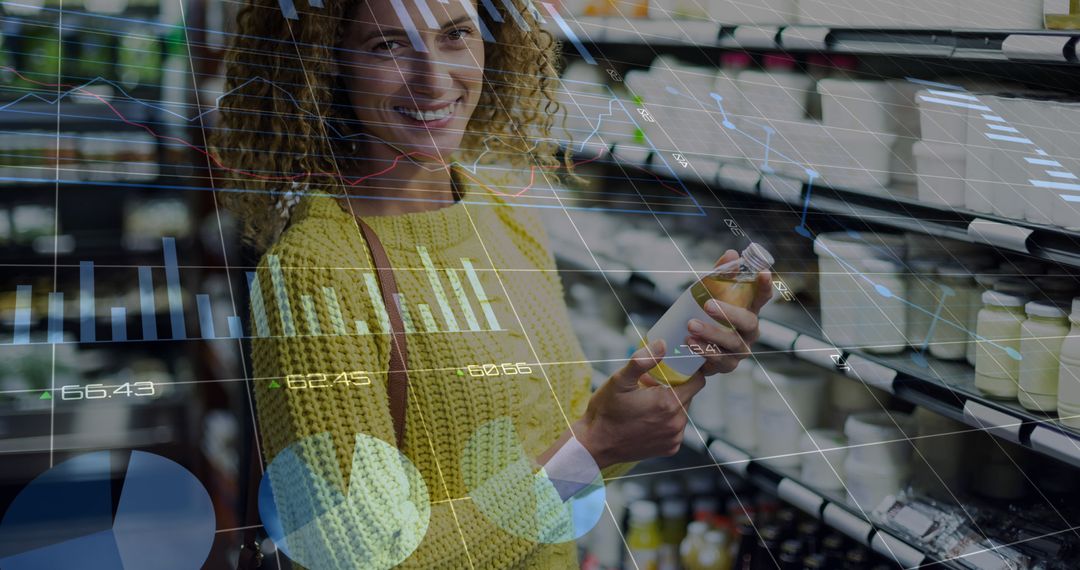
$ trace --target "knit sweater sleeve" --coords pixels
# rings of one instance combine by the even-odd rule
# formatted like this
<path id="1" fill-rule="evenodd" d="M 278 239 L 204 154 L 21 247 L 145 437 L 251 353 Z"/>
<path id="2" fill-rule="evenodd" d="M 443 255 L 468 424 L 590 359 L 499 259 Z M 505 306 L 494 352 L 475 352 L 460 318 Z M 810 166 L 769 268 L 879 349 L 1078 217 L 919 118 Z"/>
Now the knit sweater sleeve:
<path id="1" fill-rule="evenodd" d="M 558 293 L 556 298 L 565 299 L 563 283 L 556 269 L 555 254 L 551 247 L 551 242 L 544 224 L 530 207 L 504 207 L 497 210 L 504 224 L 509 228 L 508 235 L 513 236 L 519 248 L 530 253 L 539 268 L 546 270 L 539 273 L 539 278 L 547 279 Z M 568 413 L 572 421 L 584 416 L 592 393 L 592 368 L 579 342 L 575 339 L 563 348 L 568 354 L 555 356 L 550 359 L 575 364 L 553 366 L 561 375 L 560 381 L 565 384 L 570 395 Z M 565 325 L 565 334 L 573 335 L 569 311 L 564 303 L 547 309 L 546 317 Z M 637 461 L 611 465 L 601 470 L 602 477 L 607 480 L 623 476 L 637 466 Z"/>
<path id="2" fill-rule="evenodd" d="M 387 567 L 399 563 L 406 568 L 503 568 L 519 566 L 542 549 L 556 549 L 550 554 L 574 560 L 574 550 L 550 545 L 571 540 L 567 511 L 551 500 L 551 491 L 537 483 L 518 442 L 499 431 L 473 436 L 483 460 L 440 468 L 461 470 L 474 484 L 469 496 L 434 502 L 431 498 L 443 494 L 437 477 L 422 477 L 396 450 L 385 385 L 388 338 L 384 335 L 338 335 L 329 333 L 354 319 L 372 321 L 373 306 L 357 272 L 336 268 L 319 254 L 333 245 L 295 234 L 270 250 L 256 271 L 270 337 L 254 339 L 252 352 L 260 433 L 281 526 L 285 529 L 290 557 L 305 567 L 329 568 Z M 331 290 L 338 304 L 313 301 L 331 299 Z M 255 308 L 254 319 L 265 318 Z"/>

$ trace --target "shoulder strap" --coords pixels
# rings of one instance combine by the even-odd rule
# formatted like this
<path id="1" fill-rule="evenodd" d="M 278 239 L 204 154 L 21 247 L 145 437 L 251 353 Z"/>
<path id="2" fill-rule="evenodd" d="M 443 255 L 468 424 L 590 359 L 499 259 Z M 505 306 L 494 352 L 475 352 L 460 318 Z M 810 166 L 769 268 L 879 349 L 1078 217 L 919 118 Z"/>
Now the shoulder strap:
<path id="1" fill-rule="evenodd" d="M 355 219 L 365 239 L 373 259 L 380 286 L 383 303 L 387 312 L 391 328 L 391 338 L 387 388 L 391 415 L 395 432 L 397 447 L 403 451 L 406 419 L 408 379 L 407 362 L 408 356 L 406 338 L 403 321 L 395 297 L 398 293 L 394 274 L 386 252 L 374 231 L 360 218 Z"/>

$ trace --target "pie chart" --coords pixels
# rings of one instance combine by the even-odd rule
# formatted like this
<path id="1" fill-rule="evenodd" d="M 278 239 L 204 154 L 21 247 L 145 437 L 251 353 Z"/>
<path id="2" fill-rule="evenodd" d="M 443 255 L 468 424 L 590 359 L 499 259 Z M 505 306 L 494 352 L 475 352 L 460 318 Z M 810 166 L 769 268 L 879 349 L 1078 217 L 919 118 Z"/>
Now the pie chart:
<path id="1" fill-rule="evenodd" d="M 20 492 L 0 521 L 0 568 L 7 570 L 35 570 L 53 568 L 81 568 L 93 570 L 131 569 L 190 570 L 201 568 L 209 552 L 215 535 L 216 521 L 211 501 L 203 485 L 186 469 L 173 461 L 151 453 L 138 451 L 124 452 L 102 451 L 79 456 L 57 465 L 36 478 Z"/>

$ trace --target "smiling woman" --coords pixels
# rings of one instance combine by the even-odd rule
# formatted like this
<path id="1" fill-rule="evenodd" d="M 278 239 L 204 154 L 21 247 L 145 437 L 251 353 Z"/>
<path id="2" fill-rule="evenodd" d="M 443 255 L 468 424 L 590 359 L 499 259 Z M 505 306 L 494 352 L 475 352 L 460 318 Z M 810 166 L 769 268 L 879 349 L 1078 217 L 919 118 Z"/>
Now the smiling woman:
<path id="1" fill-rule="evenodd" d="M 561 110 L 556 100 L 558 44 L 531 16 L 530 0 L 507 0 L 501 5 L 513 7 L 515 14 L 497 22 L 473 3 L 401 0 L 373 2 L 327 1 L 324 8 L 302 13 L 298 22 L 283 18 L 276 0 L 251 0 L 241 9 L 227 62 L 227 97 L 220 104 L 220 123 L 212 140 L 216 156 L 237 191 L 222 193 L 222 200 L 239 214 L 246 238 L 260 251 L 271 245 L 285 223 L 275 206 L 296 181 L 337 194 L 357 186 L 357 179 L 394 165 L 401 155 L 444 167 L 454 161 L 471 165 L 483 154 L 482 161 L 518 167 L 554 168 L 558 163 L 555 145 L 545 143 Z M 399 133 L 392 125 L 413 126 Z"/>
<path id="2" fill-rule="evenodd" d="M 578 565 L 573 540 L 587 532 L 603 513 L 603 480 L 625 472 L 632 462 L 678 451 L 687 421 L 685 407 L 709 374 L 732 370 L 758 331 L 755 313 L 727 305 L 709 314 L 727 324 L 687 323 L 687 341 L 723 347 L 685 384 L 669 388 L 647 374 L 665 354 L 662 341 L 642 348 L 594 394 L 590 390 L 592 370 L 574 334 L 548 237 L 530 208 L 514 205 L 514 177 L 523 172 L 536 178 L 559 166 L 549 132 L 560 110 L 555 100 L 557 45 L 532 15 L 530 0 L 482 0 L 363 0 L 331 2 L 292 21 L 278 15 L 273 0 L 254 0 L 241 11 L 229 59 L 228 87 L 237 91 L 222 102 L 215 154 L 226 172 L 218 184 L 263 257 L 250 276 L 252 318 L 260 335 L 252 341 L 251 358 L 261 449 L 268 465 L 259 509 L 275 542 L 294 562 L 315 568 L 569 568 Z M 755 307 L 762 305 L 772 289 L 766 275 L 759 277 Z M 275 207 L 286 192 L 297 199 Z"/>

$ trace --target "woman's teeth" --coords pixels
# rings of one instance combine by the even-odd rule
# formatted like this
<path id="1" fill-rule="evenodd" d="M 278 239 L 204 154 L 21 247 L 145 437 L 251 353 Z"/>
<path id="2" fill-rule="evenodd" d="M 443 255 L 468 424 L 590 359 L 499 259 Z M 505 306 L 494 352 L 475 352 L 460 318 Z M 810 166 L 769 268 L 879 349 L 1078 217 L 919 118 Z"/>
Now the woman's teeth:
<path id="1" fill-rule="evenodd" d="M 413 109 L 409 109 L 402 107 L 395 107 L 396 111 L 417 121 L 426 122 L 438 121 L 447 117 L 453 113 L 454 105 L 452 104 L 437 110 L 424 111 Z"/>

